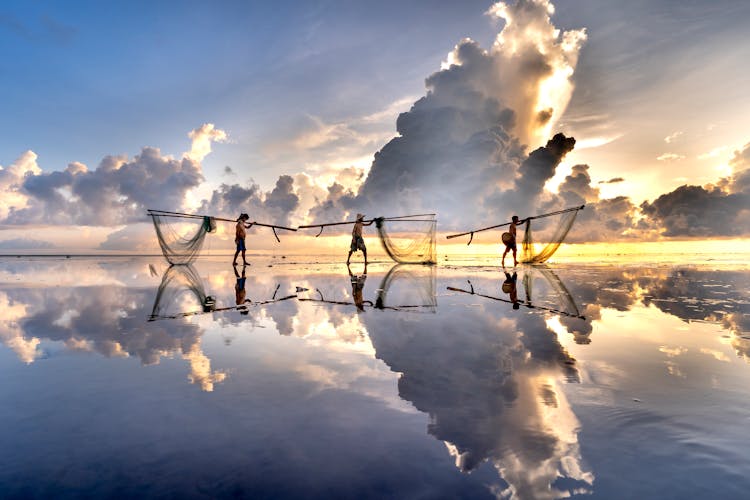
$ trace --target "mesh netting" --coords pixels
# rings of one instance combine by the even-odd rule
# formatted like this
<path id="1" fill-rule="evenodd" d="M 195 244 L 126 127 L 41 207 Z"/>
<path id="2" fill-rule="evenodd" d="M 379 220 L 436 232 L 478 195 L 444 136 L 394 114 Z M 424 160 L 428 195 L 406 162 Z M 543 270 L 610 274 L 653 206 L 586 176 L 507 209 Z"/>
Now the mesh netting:
<path id="1" fill-rule="evenodd" d="M 578 210 L 573 210 L 561 214 L 557 217 L 545 219 L 528 219 L 525 224 L 525 228 L 524 237 L 522 245 L 522 253 L 521 262 L 526 263 L 542 263 L 547 261 L 557 250 L 560 246 L 570 230 L 578 213 Z M 540 251 L 535 250 L 534 238 L 532 234 L 532 220 L 534 220 L 534 225 L 540 227 L 542 235 L 541 236 L 546 243 Z"/>
<path id="2" fill-rule="evenodd" d="M 385 251 L 395 262 L 407 264 L 436 264 L 436 220 L 434 216 L 421 216 L 394 218 L 379 218 L 375 220 L 379 237 Z"/>
<path id="3" fill-rule="evenodd" d="M 524 277 L 523 281 L 527 303 L 531 304 L 533 301 L 532 295 L 533 291 L 533 276 L 538 270 L 551 287 L 558 300 L 561 309 L 559 312 L 569 316 L 581 317 L 580 312 L 575 301 L 567 288 L 562 281 L 552 270 L 545 266 L 533 266 L 527 271 Z"/>
<path id="4" fill-rule="evenodd" d="M 164 274 L 156 296 L 149 320 L 164 319 L 170 319 L 192 315 L 213 310 L 215 306 L 215 299 L 206 294 L 202 280 L 193 265 L 171 265 Z"/>
<path id="5" fill-rule="evenodd" d="M 425 312 L 435 312 L 437 307 L 435 287 L 436 278 L 434 266 L 413 266 L 398 264 L 393 266 L 383 279 L 377 292 L 375 308 L 382 309 L 417 310 Z"/>
<path id="6" fill-rule="evenodd" d="M 166 259 L 171 264 L 186 264 L 191 262 L 198 256 L 207 233 L 216 231 L 216 220 L 211 217 L 182 217 L 153 213 L 148 213 L 152 218 L 159 244 Z"/>

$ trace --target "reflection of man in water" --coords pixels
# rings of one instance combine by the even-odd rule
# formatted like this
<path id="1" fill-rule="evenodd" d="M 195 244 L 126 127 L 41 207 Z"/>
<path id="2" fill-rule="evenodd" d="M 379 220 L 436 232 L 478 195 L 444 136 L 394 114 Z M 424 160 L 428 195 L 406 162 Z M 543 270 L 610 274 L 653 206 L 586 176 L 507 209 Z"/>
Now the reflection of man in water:
<path id="1" fill-rule="evenodd" d="M 363 290 L 367 276 L 366 267 L 365 267 L 362 275 L 356 276 L 352 274 L 351 268 L 347 266 L 349 272 L 352 289 L 352 294 L 354 303 L 358 310 L 359 311 L 364 311 Z"/>
<path id="2" fill-rule="evenodd" d="M 240 309 L 241 314 L 248 314 L 248 311 L 244 305 L 250 299 L 246 299 L 246 292 L 245 288 L 246 276 L 246 266 L 243 265 L 242 268 L 241 275 L 238 271 L 236 266 L 233 266 L 234 271 L 236 278 L 235 291 L 236 305 L 240 308 L 239 306 L 242 306 L 241 311 Z"/>
<path id="3" fill-rule="evenodd" d="M 506 279 L 502 285 L 502 291 L 509 295 L 509 299 L 513 304 L 513 309 L 520 309 L 520 304 L 518 300 L 517 289 L 517 273 L 515 272 L 511 275 L 507 272 L 505 272 Z"/>

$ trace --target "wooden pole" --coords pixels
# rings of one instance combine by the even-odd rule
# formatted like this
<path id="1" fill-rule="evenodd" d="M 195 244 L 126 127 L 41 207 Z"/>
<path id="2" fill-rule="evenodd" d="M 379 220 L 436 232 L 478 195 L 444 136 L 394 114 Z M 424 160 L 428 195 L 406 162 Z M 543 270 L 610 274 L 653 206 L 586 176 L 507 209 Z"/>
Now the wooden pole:
<path id="1" fill-rule="evenodd" d="M 474 233 L 480 232 L 510 225 L 512 222 L 505 223 L 487 227 L 466 232 L 457 234 L 447 235 L 446 238 L 449 239 L 467 235 L 472 235 L 469 241 L 469 245 L 473 238 Z M 524 222 L 530 220 L 537 219 L 569 212 L 574 211 L 582 210 L 586 205 L 582 205 L 580 206 L 566 209 L 549 213 L 529 217 L 524 219 L 520 219 L 520 222 Z"/>

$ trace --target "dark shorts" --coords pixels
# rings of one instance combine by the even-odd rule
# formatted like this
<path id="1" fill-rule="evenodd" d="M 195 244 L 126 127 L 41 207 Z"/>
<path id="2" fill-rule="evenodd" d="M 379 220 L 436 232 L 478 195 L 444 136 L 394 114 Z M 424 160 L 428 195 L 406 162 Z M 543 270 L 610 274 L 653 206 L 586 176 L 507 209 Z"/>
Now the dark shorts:
<path id="1" fill-rule="evenodd" d="M 366 252 L 366 247 L 363 238 L 360 236 L 353 236 L 352 239 L 350 249 L 351 252 L 355 252 L 358 250 L 362 250 L 360 251 Z"/>
<path id="2" fill-rule="evenodd" d="M 512 243 L 508 244 L 506 244 L 506 250 L 517 251 L 517 244 L 515 240 Z"/>
<path id="3" fill-rule="evenodd" d="M 236 241 L 236 250 L 238 251 L 242 251 L 246 250 L 245 241 L 243 240 L 240 240 Z"/>

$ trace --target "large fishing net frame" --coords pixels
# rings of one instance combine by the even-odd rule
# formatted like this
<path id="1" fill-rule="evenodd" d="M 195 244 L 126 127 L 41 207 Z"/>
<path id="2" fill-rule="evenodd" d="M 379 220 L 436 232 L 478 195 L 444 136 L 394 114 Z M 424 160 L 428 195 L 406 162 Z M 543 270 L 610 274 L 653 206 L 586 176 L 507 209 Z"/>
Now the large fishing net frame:
<path id="1" fill-rule="evenodd" d="M 420 264 L 431 265 L 437 263 L 436 240 L 436 229 L 437 221 L 434 214 L 419 215 L 394 218 L 376 218 L 375 222 L 379 238 L 386 253 L 394 261 L 401 264 Z"/>
<path id="2" fill-rule="evenodd" d="M 546 262 L 559 248 L 569 232 L 580 210 L 577 209 L 559 214 L 559 219 L 551 234 L 546 234 L 545 238 L 546 244 L 538 251 L 535 250 L 534 238 L 532 228 L 532 221 L 536 218 L 528 218 L 525 223 L 524 236 L 522 243 L 522 253 L 520 261 L 524 263 L 536 264 Z"/>
<path id="3" fill-rule="evenodd" d="M 149 211 L 163 255 L 170 264 L 175 265 L 187 264 L 195 260 L 201 251 L 206 235 L 216 231 L 216 219 L 208 216 L 198 217 L 184 217 L 163 213 Z"/>
<path id="4" fill-rule="evenodd" d="M 436 240 L 436 231 L 437 221 L 435 213 L 388 217 L 380 217 L 366 220 L 360 219 L 365 224 L 375 223 L 380 241 L 387 255 L 397 263 L 406 264 L 420 264 L 431 265 L 437 263 Z M 312 228 L 319 228 L 316 238 L 321 235 L 325 227 L 355 224 L 356 221 L 304 225 L 299 226 L 299 229 Z"/>
<path id="5" fill-rule="evenodd" d="M 579 211 L 584 209 L 585 205 L 579 206 L 530 217 L 522 220 L 525 224 L 524 237 L 522 244 L 522 253 L 520 261 L 524 263 L 537 264 L 546 262 L 559 248 L 569 232 Z M 546 242 L 542 250 L 536 251 L 532 229 L 532 221 L 559 215 L 558 219 L 549 219 L 555 224 L 554 228 L 544 228 L 542 239 Z M 446 235 L 448 239 L 469 235 L 468 246 L 472 243 L 475 233 L 512 225 L 512 221 L 458 234 Z M 513 239 L 512 235 L 503 234 L 503 242 L 508 238 L 512 243 Z M 534 222 L 535 227 L 541 223 Z"/>
<path id="6" fill-rule="evenodd" d="M 152 219 L 159 244 L 166 259 L 171 265 L 186 264 L 194 261 L 199 255 L 207 233 L 212 233 L 216 231 L 218 221 L 237 223 L 240 219 L 236 220 L 211 216 L 149 209 L 147 213 Z M 277 229 L 296 232 L 298 229 L 283 226 L 253 222 L 247 227 L 258 226 L 271 228 L 277 241 L 280 242 Z"/>

